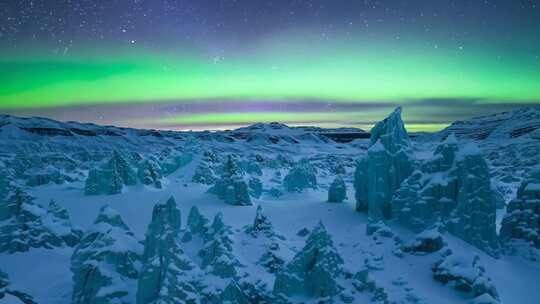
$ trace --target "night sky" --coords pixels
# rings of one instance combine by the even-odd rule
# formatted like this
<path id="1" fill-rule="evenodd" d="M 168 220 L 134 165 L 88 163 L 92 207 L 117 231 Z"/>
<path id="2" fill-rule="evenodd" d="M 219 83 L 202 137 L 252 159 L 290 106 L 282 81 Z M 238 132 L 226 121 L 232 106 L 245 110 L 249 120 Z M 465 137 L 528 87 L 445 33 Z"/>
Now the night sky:
<path id="1" fill-rule="evenodd" d="M 0 2 L 0 113 L 149 128 L 180 129 L 220 129 L 260 122 L 278 121 L 294 125 L 347 126 L 368 127 L 399 105 L 404 106 L 404 116 L 409 130 L 437 130 L 456 120 L 540 104 L 540 1 L 433 1 L 375 1 L 313 0 L 309 1 L 215 0 L 123 0 L 38 1 L 12 0 Z"/>

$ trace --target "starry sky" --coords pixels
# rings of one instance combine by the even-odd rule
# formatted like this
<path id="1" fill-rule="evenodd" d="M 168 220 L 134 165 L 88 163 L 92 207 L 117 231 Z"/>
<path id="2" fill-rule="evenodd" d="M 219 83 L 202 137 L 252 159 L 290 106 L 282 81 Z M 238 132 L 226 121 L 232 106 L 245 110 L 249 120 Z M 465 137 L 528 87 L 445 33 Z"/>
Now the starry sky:
<path id="1" fill-rule="evenodd" d="M 540 2 L 533 0 L 500 1 L 464 0 L 459 1 L 281 0 L 82 0 L 35 1 L 0 1 L 0 113 L 147 128 L 174 129 L 224 129 L 260 122 L 278 121 L 293 125 L 346 126 L 368 128 L 398 105 L 403 106 L 407 129 L 415 131 L 434 131 L 443 128 L 453 121 L 540 104 Z"/>

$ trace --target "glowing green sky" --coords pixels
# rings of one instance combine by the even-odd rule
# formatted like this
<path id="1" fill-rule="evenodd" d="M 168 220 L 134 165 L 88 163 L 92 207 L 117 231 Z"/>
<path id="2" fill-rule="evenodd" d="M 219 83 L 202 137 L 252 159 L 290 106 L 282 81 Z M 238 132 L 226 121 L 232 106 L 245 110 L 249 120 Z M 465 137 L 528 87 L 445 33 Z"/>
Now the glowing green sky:
<path id="1" fill-rule="evenodd" d="M 261 98 L 287 100 L 305 98 L 327 99 L 337 101 L 379 101 L 383 100 L 402 101 L 432 98 L 466 98 L 483 99 L 489 102 L 506 101 L 516 101 L 523 102 L 540 100 L 540 61 L 534 56 L 502 56 L 489 50 L 478 50 L 439 48 L 418 48 L 389 45 L 371 45 L 367 47 L 349 47 L 338 49 L 301 50 L 277 52 L 262 52 L 228 58 L 204 58 L 185 55 L 181 56 L 165 55 L 155 52 L 140 53 L 127 56 L 28 56 L 23 57 L 5 56 L 0 60 L 0 69 L 5 72 L 0 77 L 0 108 L 29 107 L 41 107 L 101 103 L 144 102 L 179 100 L 227 98 L 251 100 Z"/>
<path id="2" fill-rule="evenodd" d="M 126 126 L 187 129 L 222 128 L 261 122 L 279 121 L 291 124 L 312 124 L 324 126 L 355 126 L 367 128 L 377 119 L 382 119 L 395 103 L 406 106 L 407 128 L 416 131 L 434 131 L 444 127 L 453 120 L 476 115 L 474 111 L 467 112 L 468 103 L 461 104 L 458 111 L 451 106 L 461 100 L 473 101 L 476 106 L 484 105 L 483 113 L 488 105 L 509 104 L 536 104 L 540 99 L 540 62 L 533 53 L 509 54 L 500 50 L 455 48 L 450 46 L 436 46 L 417 43 L 370 43 L 365 46 L 348 43 L 335 43 L 310 49 L 308 44 L 296 44 L 291 42 L 283 45 L 275 43 L 270 47 L 247 50 L 234 56 L 206 57 L 192 53 L 177 54 L 163 51 L 112 49 L 73 53 L 62 56 L 45 56 L 46 52 L 21 55 L 6 54 L 0 57 L 0 70 L 6 71 L 0 75 L 0 111 L 14 114 L 47 116 L 67 120 L 91 120 L 108 115 L 109 119 L 101 122 Z M 66 109 L 77 109 L 82 106 L 95 117 L 70 117 Z M 331 104 L 359 105 L 329 110 L 321 107 L 324 102 Z M 168 104 L 175 105 L 173 110 L 154 111 L 153 105 L 164 107 Z M 292 111 L 280 108 L 294 103 L 305 105 Z M 202 111 L 190 111 L 194 104 L 206 104 Z M 258 101 L 269 102 L 273 105 L 259 106 Z M 114 111 L 102 109 L 107 106 L 117 106 Z M 428 100 L 446 100 L 445 105 Z M 310 100 L 316 100 L 320 103 L 314 107 Z M 45 108 L 55 111 L 42 114 Z M 392 106 L 377 107 L 389 102 Z M 223 102 L 232 106 L 223 108 Z"/>
<path id="3" fill-rule="evenodd" d="M 403 106 L 404 120 L 411 130 L 436 130 L 456 120 L 529 106 L 540 106 L 540 41 L 538 37 L 540 7 L 533 1 L 422 1 L 284 0 L 262 1 L 239 0 L 131 1 L 120 3 L 116 1 L 79 1 L 73 5 L 58 1 L 36 0 L 30 5 L 24 1 L 12 1 L 0 11 L 0 113 L 27 116 L 43 116 L 63 120 L 76 120 L 132 127 L 197 129 L 230 127 L 271 120 L 292 124 L 308 124 L 324 126 L 368 126 L 383 118 L 396 106 Z"/>

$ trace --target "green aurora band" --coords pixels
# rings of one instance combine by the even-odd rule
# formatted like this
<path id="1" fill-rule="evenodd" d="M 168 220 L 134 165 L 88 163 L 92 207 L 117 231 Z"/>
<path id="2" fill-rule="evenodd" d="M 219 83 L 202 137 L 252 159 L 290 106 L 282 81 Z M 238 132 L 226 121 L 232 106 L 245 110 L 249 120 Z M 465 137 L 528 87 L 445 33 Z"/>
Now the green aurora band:
<path id="1" fill-rule="evenodd" d="M 52 56 L 34 55 L 30 56 L 2 55 L 0 61 L 0 110 L 102 104 L 119 104 L 198 100 L 202 102 L 218 99 L 231 99 L 248 102 L 259 99 L 282 101 L 311 99 L 328 100 L 335 102 L 395 102 L 405 104 L 410 101 L 426 99 L 473 99 L 485 104 L 502 102 L 535 103 L 540 100 L 540 60 L 534 54 L 525 52 L 519 54 L 500 51 L 447 47 L 413 47 L 394 44 L 371 43 L 364 46 L 335 45 L 331 48 L 291 47 L 287 49 L 250 50 L 232 57 L 217 58 L 189 55 L 174 55 L 159 51 L 131 52 L 108 52 L 108 56 L 98 55 L 80 55 Z M 214 113 L 203 117 L 183 118 L 183 122 L 202 123 L 241 120 L 240 116 Z M 338 113 L 314 113 L 306 120 L 339 120 Z M 294 120 L 293 114 L 275 112 L 271 120 L 287 121 Z M 342 113 L 347 120 L 348 114 Z"/>
<path id="2" fill-rule="evenodd" d="M 268 123 L 278 121 L 284 121 L 291 125 L 307 125 L 315 123 L 327 127 L 340 127 L 343 125 L 335 122 L 344 122 L 349 121 L 353 126 L 369 130 L 374 124 L 353 124 L 352 122 L 357 121 L 370 120 L 366 116 L 373 118 L 374 114 L 381 119 L 388 113 L 379 115 L 371 111 L 363 115 L 359 112 L 332 112 L 326 113 L 316 112 L 312 113 L 269 112 L 216 113 L 188 115 L 182 115 L 160 119 L 159 121 L 163 126 L 188 125 L 193 127 L 202 126 L 205 128 L 211 123 L 219 125 L 221 129 L 227 128 L 231 129 L 238 125 L 257 123 L 257 122 Z M 410 131 L 437 131 L 449 125 L 446 123 L 424 123 L 420 124 L 414 123 L 409 123 L 406 128 Z"/>

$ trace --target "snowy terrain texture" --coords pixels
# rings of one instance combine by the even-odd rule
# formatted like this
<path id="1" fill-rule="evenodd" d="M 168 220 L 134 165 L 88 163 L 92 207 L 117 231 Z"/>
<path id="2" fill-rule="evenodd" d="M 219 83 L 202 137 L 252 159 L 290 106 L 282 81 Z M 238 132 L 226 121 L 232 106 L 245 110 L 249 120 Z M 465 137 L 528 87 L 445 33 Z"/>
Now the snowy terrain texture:
<path id="1" fill-rule="evenodd" d="M 234 130 L 214 132 L 181 132 L 133 129 L 0 115 L 0 303 L 119 304 L 234 303 L 539 303 L 540 291 L 540 109 L 530 108 L 457 122 L 440 132 L 409 134 L 403 124 L 400 107 L 368 132 L 354 128 L 324 129 L 313 127 L 289 127 L 280 123 L 258 124 Z"/>

